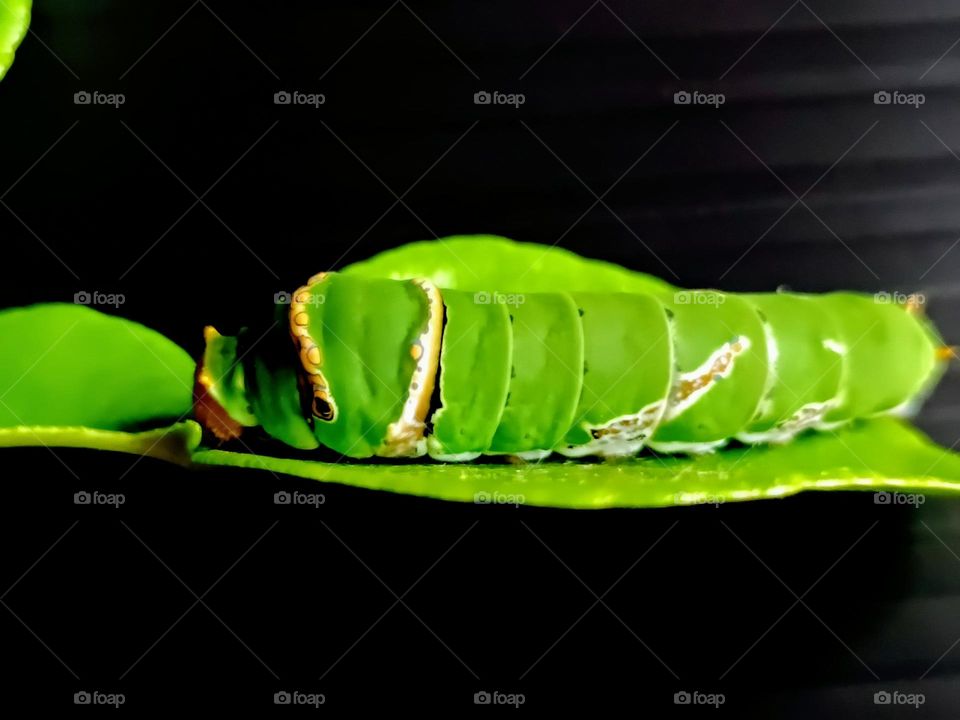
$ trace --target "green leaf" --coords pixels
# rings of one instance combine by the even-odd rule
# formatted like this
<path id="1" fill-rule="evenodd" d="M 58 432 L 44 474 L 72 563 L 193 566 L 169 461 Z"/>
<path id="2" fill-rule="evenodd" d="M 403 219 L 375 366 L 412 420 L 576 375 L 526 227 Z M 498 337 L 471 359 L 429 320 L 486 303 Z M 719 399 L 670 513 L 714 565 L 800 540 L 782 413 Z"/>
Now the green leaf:
<path id="1" fill-rule="evenodd" d="M 389 465 L 337 464 L 274 458 L 215 450 L 198 451 L 193 457 L 195 463 L 261 469 L 323 481 L 455 501 L 509 503 L 569 508 L 654 507 L 691 504 L 718 503 L 788 496 L 806 490 L 844 490 L 863 489 L 917 493 L 960 492 L 960 456 L 940 447 L 908 424 L 890 417 L 857 423 L 834 433 L 810 433 L 786 445 L 737 448 L 700 456 L 643 457 L 622 462 L 458 465 L 454 464 L 421 465 L 417 464 Z"/>
<path id="2" fill-rule="evenodd" d="M 111 451 L 153 457 L 181 465 L 191 465 L 193 453 L 199 448 L 202 432 L 199 424 L 190 420 L 163 427 L 141 432 L 127 432 L 102 430 L 86 427 L 22 426 L 10 428 L 0 428 L 0 447 L 17 447 L 80 448 Z"/>
<path id="3" fill-rule="evenodd" d="M 53 303 L 0 311 L 0 428 L 23 426 L 77 426 L 106 430 L 124 430 L 162 424 L 189 416 L 192 404 L 192 383 L 195 363 L 185 351 L 162 335 L 137 323 L 102 313 L 83 305 Z"/>
<path id="4" fill-rule="evenodd" d="M 513 464 L 340 464 L 262 456 L 200 447 L 201 428 L 190 420 L 165 429 L 139 433 L 110 432 L 83 428 L 32 427 L 0 429 L 0 446 L 85 447 L 147 455 L 182 464 L 249 468 L 373 490 L 381 490 L 452 501 L 510 503 L 569 508 L 658 507 L 783 497 L 807 490 L 864 490 L 933 494 L 960 493 L 960 456 L 935 444 L 910 425 L 894 418 L 882 418 L 853 424 L 834 433 L 810 433 L 787 445 L 738 448 L 696 457 L 644 457 L 622 462 Z"/>
<path id="5" fill-rule="evenodd" d="M 441 288 L 483 292 L 532 292 L 581 291 L 659 293 L 672 292 L 672 286 L 657 277 L 626 269 L 611 263 L 582 257 L 563 248 L 513 241 L 499 236 L 478 235 L 449 237 L 437 240 L 410 243 L 381 253 L 345 268 L 341 272 L 377 278 L 403 279 L 415 277 L 429 279 Z"/>
<path id="6" fill-rule="evenodd" d="M 31 0 L 0 0 L 0 79 L 2 79 L 14 60 L 14 53 L 27 32 L 29 26 L 31 10 Z"/>

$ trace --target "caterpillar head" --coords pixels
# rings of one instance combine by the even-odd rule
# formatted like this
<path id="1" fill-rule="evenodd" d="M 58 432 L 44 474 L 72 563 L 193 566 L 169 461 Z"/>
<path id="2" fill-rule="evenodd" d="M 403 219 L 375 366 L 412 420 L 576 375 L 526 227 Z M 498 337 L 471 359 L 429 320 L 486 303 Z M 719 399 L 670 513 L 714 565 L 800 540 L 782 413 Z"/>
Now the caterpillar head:
<path id="1" fill-rule="evenodd" d="M 422 455 L 426 450 L 425 431 L 438 368 L 444 310 L 439 291 L 427 282 L 372 279 L 322 272 L 290 296 L 288 304 L 278 304 L 274 325 L 265 334 L 245 329 L 236 337 L 224 337 L 209 327 L 205 333 L 206 347 L 197 375 L 196 417 L 219 438 L 227 440 L 239 437 L 244 427 L 260 426 L 271 436 L 295 448 L 312 449 L 321 444 L 350 457 Z"/>
<path id="2" fill-rule="evenodd" d="M 240 438 L 244 428 L 260 426 L 271 436 L 295 448 L 312 449 L 319 446 L 303 408 L 301 382 L 292 360 L 295 356 L 288 334 L 275 323 L 269 330 L 259 333 L 245 328 L 236 336 L 222 336 L 210 325 L 204 331 L 206 345 L 202 359 L 198 365 L 194 395 L 194 412 L 197 420 L 222 441 Z"/>

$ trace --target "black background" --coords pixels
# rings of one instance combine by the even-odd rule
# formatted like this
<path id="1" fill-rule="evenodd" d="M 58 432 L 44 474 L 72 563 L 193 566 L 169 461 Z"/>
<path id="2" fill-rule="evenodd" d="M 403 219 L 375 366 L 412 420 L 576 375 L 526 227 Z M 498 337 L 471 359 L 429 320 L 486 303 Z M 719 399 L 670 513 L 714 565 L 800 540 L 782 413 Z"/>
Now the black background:
<path id="1" fill-rule="evenodd" d="M 317 3 L 46 1 L 36 6 L 33 27 L 0 91 L 3 305 L 70 299 L 80 290 L 125 294 L 118 313 L 152 326 L 197 354 L 203 323 L 229 330 L 311 274 L 408 241 L 461 233 L 488 232 L 564 247 L 651 272 L 683 285 L 751 289 L 922 291 L 947 337 L 960 337 L 957 285 L 960 171 L 960 9 L 948 2 L 811 2 Z M 415 711 L 471 711 L 475 691 L 523 692 L 527 709 L 621 704 L 649 714 L 714 712 L 672 705 L 675 691 L 723 692 L 732 715 L 903 714 L 872 704 L 875 691 L 924 692 L 927 703 L 911 716 L 951 716 L 960 695 L 960 514 L 953 500 L 931 498 L 918 510 L 874 505 L 870 493 L 811 495 L 787 500 L 673 510 L 584 512 L 463 506 L 229 470 L 189 472 L 151 460 L 78 451 L 5 450 L 3 475 L 0 636 L 3 702 L 70 710 L 76 691 L 124 692 L 128 712 L 151 707 L 272 710 L 276 691 L 322 692 L 325 712 L 375 705 Z M 952 373 L 921 416 L 920 425 L 947 446 L 957 442 L 957 381 Z M 77 508 L 72 494 L 80 489 L 124 492 L 122 509 Z M 281 488 L 325 493 L 322 509 L 276 507 L 272 495 Z M 883 89 L 925 93 L 921 108 L 875 105 L 872 94 Z M 721 108 L 674 105 L 675 91 L 724 92 Z M 73 104 L 77 91 L 124 94 L 120 109 Z M 325 94 L 320 108 L 273 104 L 281 90 Z M 473 104 L 481 90 L 524 94 L 520 108 Z"/>

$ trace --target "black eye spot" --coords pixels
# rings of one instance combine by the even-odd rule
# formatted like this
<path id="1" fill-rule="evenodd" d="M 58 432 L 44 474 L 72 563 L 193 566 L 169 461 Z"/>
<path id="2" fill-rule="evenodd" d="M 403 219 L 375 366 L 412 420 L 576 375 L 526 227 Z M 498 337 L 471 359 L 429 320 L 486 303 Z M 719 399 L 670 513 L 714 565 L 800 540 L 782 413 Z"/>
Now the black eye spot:
<path id="1" fill-rule="evenodd" d="M 314 416 L 325 422 L 333 422 L 335 415 L 335 413 L 331 404 L 326 400 L 319 397 L 314 397 L 312 405 L 312 412 Z"/>

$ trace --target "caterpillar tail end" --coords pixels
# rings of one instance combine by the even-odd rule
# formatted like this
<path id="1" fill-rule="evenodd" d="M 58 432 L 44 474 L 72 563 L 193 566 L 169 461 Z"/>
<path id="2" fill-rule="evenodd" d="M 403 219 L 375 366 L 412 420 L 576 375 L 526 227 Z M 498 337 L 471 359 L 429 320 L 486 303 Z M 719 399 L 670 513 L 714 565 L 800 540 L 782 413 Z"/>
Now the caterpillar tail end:
<path id="1" fill-rule="evenodd" d="M 904 303 L 904 309 L 910 314 L 915 316 L 922 317 L 926 315 L 924 304 L 925 300 L 923 295 L 919 293 L 911 293 L 906 299 Z"/>
<path id="2" fill-rule="evenodd" d="M 949 362 L 960 359 L 960 349 L 956 346 L 941 346 L 935 350 L 935 356 L 937 361 L 942 362 Z"/>
<path id="3" fill-rule="evenodd" d="M 236 338 L 224 337 L 212 326 L 205 326 L 204 331 L 205 351 L 197 366 L 193 391 L 193 413 L 196 420 L 219 440 L 225 442 L 239 438 L 243 431 L 244 425 L 233 416 L 228 408 L 235 403 L 230 401 L 229 384 L 223 381 L 236 372 Z"/>

